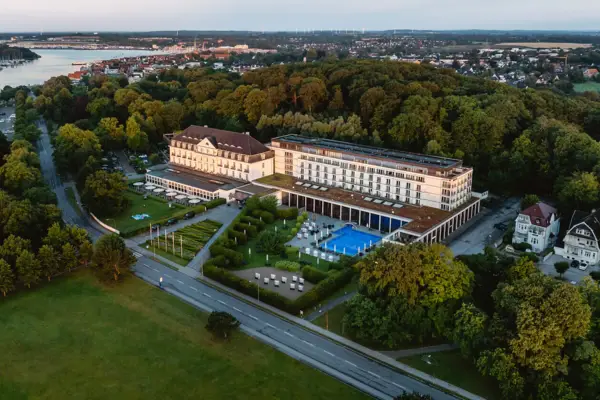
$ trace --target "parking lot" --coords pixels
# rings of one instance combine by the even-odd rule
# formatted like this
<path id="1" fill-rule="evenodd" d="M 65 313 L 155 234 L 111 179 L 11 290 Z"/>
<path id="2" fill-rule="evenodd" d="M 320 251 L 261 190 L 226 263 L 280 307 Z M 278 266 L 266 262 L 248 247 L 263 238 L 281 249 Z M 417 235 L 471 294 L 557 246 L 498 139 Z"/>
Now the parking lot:
<path id="1" fill-rule="evenodd" d="M 9 141 L 12 141 L 14 132 L 14 119 L 10 119 L 10 116 L 15 113 L 15 107 L 0 107 L 0 131 L 7 137 Z"/>
<path id="2" fill-rule="evenodd" d="M 579 283 L 584 277 L 589 276 L 590 272 L 595 271 L 599 271 L 600 267 L 596 266 L 590 266 L 584 271 L 580 270 L 577 268 L 569 268 L 563 276 L 566 281 L 572 282 Z M 551 276 L 558 276 L 558 275 L 553 265 L 557 262 L 567 262 L 571 265 L 571 260 L 567 260 L 567 259 L 557 255 L 553 255 L 545 261 L 541 261 L 538 264 L 539 269 L 545 274 Z"/>

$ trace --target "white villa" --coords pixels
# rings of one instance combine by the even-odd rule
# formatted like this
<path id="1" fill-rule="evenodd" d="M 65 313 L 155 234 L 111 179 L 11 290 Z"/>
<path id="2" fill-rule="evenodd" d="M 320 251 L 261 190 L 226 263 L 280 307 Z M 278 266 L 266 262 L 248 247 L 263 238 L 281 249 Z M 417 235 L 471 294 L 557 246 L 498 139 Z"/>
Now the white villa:
<path id="1" fill-rule="evenodd" d="M 591 265 L 597 264 L 599 260 L 600 248 L 598 244 L 598 238 L 600 235 L 600 212 L 594 210 L 590 213 L 579 211 L 574 212 L 571 219 L 569 229 L 564 238 L 564 248 L 555 247 L 555 253 L 571 260 L 576 260 L 580 262 L 585 262 Z"/>
<path id="2" fill-rule="evenodd" d="M 527 243 L 531 245 L 533 251 L 538 253 L 555 244 L 560 228 L 560 223 L 556 209 L 544 203 L 540 202 L 520 212 L 515 221 L 515 230 L 512 241 L 514 244 L 519 243 Z"/>

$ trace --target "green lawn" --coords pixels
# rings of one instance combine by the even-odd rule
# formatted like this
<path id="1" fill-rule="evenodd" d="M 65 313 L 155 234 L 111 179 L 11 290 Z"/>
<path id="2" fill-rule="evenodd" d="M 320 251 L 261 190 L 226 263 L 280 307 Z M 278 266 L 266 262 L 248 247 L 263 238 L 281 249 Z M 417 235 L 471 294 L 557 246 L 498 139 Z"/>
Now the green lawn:
<path id="1" fill-rule="evenodd" d="M 238 246 L 236 250 L 243 253 L 248 263 L 242 267 L 245 269 L 264 267 L 266 262 L 266 255 L 256 251 L 257 238 L 251 238 L 247 244 Z M 290 255 L 288 259 L 290 261 L 297 261 L 302 260 L 310 262 L 313 267 L 326 271 L 329 269 L 329 262 L 321 259 L 317 262 L 317 258 L 313 256 L 308 255 L 303 252 L 298 259 L 298 248 L 292 247 L 295 250 L 288 250 Z M 266 225 L 264 229 L 267 230 L 274 230 L 277 226 L 278 231 L 285 235 L 291 235 L 291 230 L 295 224 L 287 223 L 287 229 L 284 229 L 283 220 L 277 220 L 272 224 Z M 269 262 L 272 266 L 276 262 L 284 259 L 277 255 L 269 255 Z M 248 248 L 252 249 L 250 257 L 248 254 Z"/>
<path id="2" fill-rule="evenodd" d="M 164 236 L 157 238 L 152 241 L 148 240 L 142 247 L 152 251 L 159 255 L 183 266 L 187 265 L 204 246 L 219 229 L 223 224 L 208 219 L 195 224 L 190 225 L 175 231 L 175 250 L 173 251 L 172 233 L 167 233 L 169 234 L 165 248 L 165 241 Z"/>
<path id="3" fill-rule="evenodd" d="M 3 366 L 0 370 L 0 397 L 4 399 L 192 399 L 323 399 L 342 398 L 350 400 L 368 398 L 352 388 L 289 357 L 239 332 L 228 342 L 217 341 L 204 329 L 208 315 L 133 277 L 114 287 L 99 286 L 94 278 L 84 273 L 50 283 L 0 300 L 0 350 Z"/>
<path id="4" fill-rule="evenodd" d="M 574 90 L 578 93 L 582 93 L 586 91 L 593 91 L 600 92 L 600 83 L 596 82 L 587 82 L 585 83 L 578 83 L 574 84 Z"/>
<path id="5" fill-rule="evenodd" d="M 103 222 L 117 229 L 122 233 L 130 232 L 142 228 L 149 228 L 150 223 L 161 219 L 170 217 L 175 213 L 186 209 L 186 207 L 174 204 L 169 209 L 168 202 L 149 196 L 145 201 L 143 195 L 129 191 L 125 191 L 125 196 L 130 202 L 128 208 L 117 216 L 110 218 L 103 219 Z M 141 220 L 136 220 L 131 217 L 138 214 L 147 214 L 151 217 Z"/>
<path id="6" fill-rule="evenodd" d="M 75 211 L 79 216 L 82 216 L 82 212 L 80 207 L 77 203 L 76 197 L 74 191 L 75 190 L 71 187 L 67 187 L 64 189 L 68 201 Z"/>
<path id="7" fill-rule="evenodd" d="M 313 321 L 314 324 L 323 328 L 327 329 L 327 320 L 328 318 L 328 330 L 338 335 L 346 337 L 350 339 L 345 333 L 342 324 L 342 320 L 345 313 L 347 307 L 345 303 L 343 303 L 335 307 L 327 312 L 327 317 L 323 314 Z"/>
<path id="8" fill-rule="evenodd" d="M 458 350 L 443 352 L 433 353 L 430 358 L 420 355 L 397 359 L 401 362 L 441 379 L 460 387 L 475 394 L 477 394 L 489 400 L 499 399 L 497 384 L 494 380 L 483 376 L 479 373 L 473 363 L 468 360 L 463 358 Z M 430 360 L 431 364 L 425 361 L 425 359 Z"/>

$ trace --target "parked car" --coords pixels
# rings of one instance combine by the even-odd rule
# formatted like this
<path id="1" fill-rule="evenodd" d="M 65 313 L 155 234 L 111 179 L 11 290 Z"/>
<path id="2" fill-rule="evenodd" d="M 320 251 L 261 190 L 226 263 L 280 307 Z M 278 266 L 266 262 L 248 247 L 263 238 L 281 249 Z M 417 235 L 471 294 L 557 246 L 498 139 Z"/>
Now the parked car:
<path id="1" fill-rule="evenodd" d="M 193 218 L 195 216 L 195 212 L 193 211 L 189 211 L 191 212 L 187 212 L 184 216 L 183 219 L 187 220 Z"/>
<path id="2" fill-rule="evenodd" d="M 578 262 L 580 261 L 574 260 L 573 260 L 570 265 L 571 265 L 572 268 L 578 268 L 580 263 Z"/>
<path id="3" fill-rule="evenodd" d="M 173 218 L 169 219 L 166 223 L 167 227 L 168 226 L 172 225 L 178 222 L 177 218 Z"/>
<path id="4" fill-rule="evenodd" d="M 588 267 L 588 263 L 584 262 L 580 262 L 579 265 L 579 270 L 585 271 Z"/>
<path id="5" fill-rule="evenodd" d="M 160 224 L 155 224 L 153 225 L 152 226 L 152 231 L 156 231 L 159 230 L 160 226 Z"/>

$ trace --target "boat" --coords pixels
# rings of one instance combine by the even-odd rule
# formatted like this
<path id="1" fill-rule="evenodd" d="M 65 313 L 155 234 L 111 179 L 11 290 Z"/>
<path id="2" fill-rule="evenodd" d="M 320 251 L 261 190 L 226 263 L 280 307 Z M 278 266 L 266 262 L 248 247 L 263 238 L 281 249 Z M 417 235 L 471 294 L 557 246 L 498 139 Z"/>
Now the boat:
<path id="1" fill-rule="evenodd" d="M 80 66 L 87 65 L 87 62 L 73 62 L 72 65 L 75 66 Z"/>

